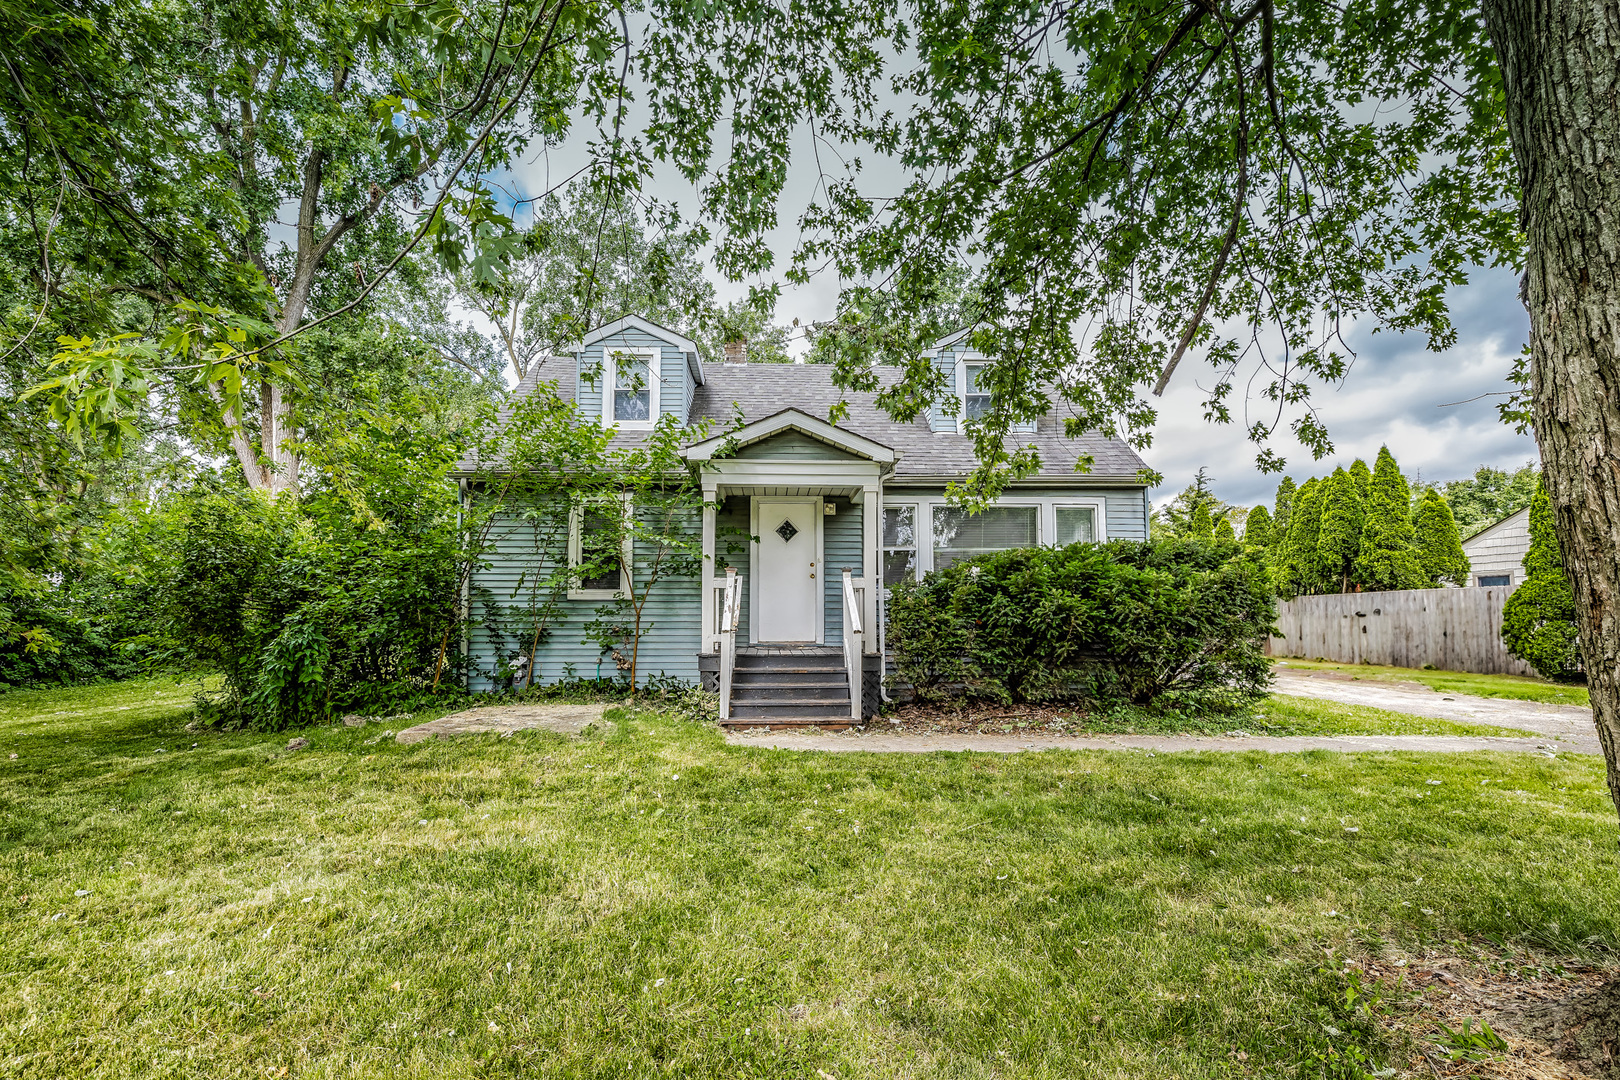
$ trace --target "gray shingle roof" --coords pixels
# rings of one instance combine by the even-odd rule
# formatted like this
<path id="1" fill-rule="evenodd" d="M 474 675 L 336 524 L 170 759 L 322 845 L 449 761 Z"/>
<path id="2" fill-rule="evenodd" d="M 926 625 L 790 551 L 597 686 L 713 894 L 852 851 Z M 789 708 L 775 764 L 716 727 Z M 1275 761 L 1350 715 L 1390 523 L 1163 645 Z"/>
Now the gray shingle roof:
<path id="1" fill-rule="evenodd" d="M 749 423 L 791 408 L 825 420 L 830 406 L 842 397 L 848 401 L 848 413 L 839 426 L 894 449 L 900 455 L 891 483 L 912 478 L 956 477 L 969 472 L 976 463 L 971 439 L 955 432 L 931 432 L 926 413 L 909 423 L 898 423 L 875 405 L 873 394 L 841 390 L 833 385 L 831 366 L 804 364 L 706 364 L 706 382 L 695 390 L 692 419 L 708 418 L 715 422 L 710 434 L 717 434 L 733 418 L 735 405 Z M 1035 443 L 1043 462 L 1037 477 L 1050 480 L 1080 477 L 1085 481 L 1138 482 L 1137 473 L 1145 464 L 1125 442 L 1092 432 L 1073 440 L 1065 437 L 1061 417 L 1046 416 L 1037 423 L 1035 433 L 1022 433 L 1011 439 L 1018 444 Z M 554 381 L 563 400 L 572 400 L 575 378 L 573 356 L 544 358 L 514 390 L 514 399 L 530 392 L 540 381 Z M 1087 453 L 1094 459 L 1090 473 L 1076 474 L 1075 463 Z M 639 439 L 635 433 L 620 437 L 627 445 Z M 511 416 L 508 408 L 500 413 L 503 423 Z M 897 376 L 886 371 L 884 383 Z"/>

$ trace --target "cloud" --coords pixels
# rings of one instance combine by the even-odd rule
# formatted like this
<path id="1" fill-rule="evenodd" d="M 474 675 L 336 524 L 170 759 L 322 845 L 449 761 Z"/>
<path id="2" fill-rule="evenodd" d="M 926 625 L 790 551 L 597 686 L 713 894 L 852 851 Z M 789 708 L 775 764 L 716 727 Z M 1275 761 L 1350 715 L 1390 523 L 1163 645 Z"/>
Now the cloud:
<path id="1" fill-rule="evenodd" d="M 1472 398 L 1509 389 L 1505 379 L 1527 335 L 1528 319 L 1516 296 L 1517 278 L 1510 270 L 1478 270 L 1470 282 L 1447 293 L 1459 339 L 1451 349 L 1431 353 L 1421 335 L 1377 332 L 1358 326 L 1349 336 L 1358 356 L 1343 385 L 1315 388 L 1315 406 L 1334 443 L 1334 452 L 1318 462 L 1292 437 L 1277 438 L 1274 449 L 1288 460 L 1284 472 L 1298 480 L 1324 474 L 1361 456 L 1371 462 L 1381 445 L 1387 445 L 1405 472 L 1436 481 L 1465 477 L 1482 464 L 1513 469 L 1537 457 L 1534 440 L 1500 423 L 1495 406 L 1501 397 Z M 1200 466 L 1208 468 L 1215 492 L 1228 501 L 1248 505 L 1270 500 L 1280 476 L 1263 474 L 1253 465 L 1256 448 L 1244 438 L 1241 409 L 1234 408 L 1237 424 L 1216 425 L 1203 421 L 1199 383 L 1209 384 L 1208 371 L 1184 371 L 1160 404 L 1152 445 L 1143 455 L 1166 479 L 1152 494 L 1156 505 L 1169 500 L 1190 482 Z"/>

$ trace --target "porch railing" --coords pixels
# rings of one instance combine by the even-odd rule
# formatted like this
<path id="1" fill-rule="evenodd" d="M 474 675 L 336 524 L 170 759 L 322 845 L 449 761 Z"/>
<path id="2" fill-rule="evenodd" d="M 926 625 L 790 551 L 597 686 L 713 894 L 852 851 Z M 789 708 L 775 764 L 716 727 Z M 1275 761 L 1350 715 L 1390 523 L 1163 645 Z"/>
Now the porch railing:
<path id="1" fill-rule="evenodd" d="M 844 608 L 843 623 L 843 650 L 848 680 L 852 719 L 859 721 L 862 717 L 863 635 L 862 606 L 864 589 L 856 588 L 853 582 L 852 570 L 847 567 L 843 570 L 842 591 Z"/>
<path id="2" fill-rule="evenodd" d="M 721 720 L 729 720 L 731 712 L 731 692 L 736 652 L 736 636 L 740 615 L 740 601 L 739 584 L 735 567 L 727 567 L 724 585 L 714 588 L 717 617 L 719 668 L 719 716 Z"/>

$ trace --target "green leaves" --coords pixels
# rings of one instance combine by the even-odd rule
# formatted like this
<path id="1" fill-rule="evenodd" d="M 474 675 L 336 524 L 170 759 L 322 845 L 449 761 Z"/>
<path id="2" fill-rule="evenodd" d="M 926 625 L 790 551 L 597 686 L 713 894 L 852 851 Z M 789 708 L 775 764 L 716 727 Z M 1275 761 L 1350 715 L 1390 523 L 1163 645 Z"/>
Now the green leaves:
<path id="1" fill-rule="evenodd" d="M 1549 496 L 1539 483 L 1529 511 L 1531 543 L 1523 562 L 1527 578 L 1508 598 L 1503 608 L 1502 639 L 1509 652 L 1531 664 L 1545 678 L 1578 681 L 1582 676 L 1583 664 L 1572 591 L 1566 579 Z"/>

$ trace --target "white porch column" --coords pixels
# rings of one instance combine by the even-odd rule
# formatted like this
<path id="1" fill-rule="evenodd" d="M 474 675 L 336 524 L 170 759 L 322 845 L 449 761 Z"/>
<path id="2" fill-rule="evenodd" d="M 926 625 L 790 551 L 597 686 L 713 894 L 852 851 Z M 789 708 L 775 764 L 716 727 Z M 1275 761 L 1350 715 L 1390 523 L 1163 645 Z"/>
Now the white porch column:
<path id="1" fill-rule="evenodd" d="M 709 652 L 715 649 L 718 630 L 716 613 L 714 609 L 716 527 L 717 509 L 714 504 L 718 498 L 717 489 L 709 478 L 705 476 L 703 485 L 702 534 L 701 599 L 700 647 L 703 652 Z"/>
<path id="2" fill-rule="evenodd" d="M 863 622 L 866 629 L 862 650 L 872 654 L 878 650 L 881 637 L 878 625 L 878 590 L 882 587 L 881 506 L 881 488 L 879 484 L 869 483 L 863 486 L 863 530 L 865 538 L 863 563 L 865 583 L 863 598 Z"/>

